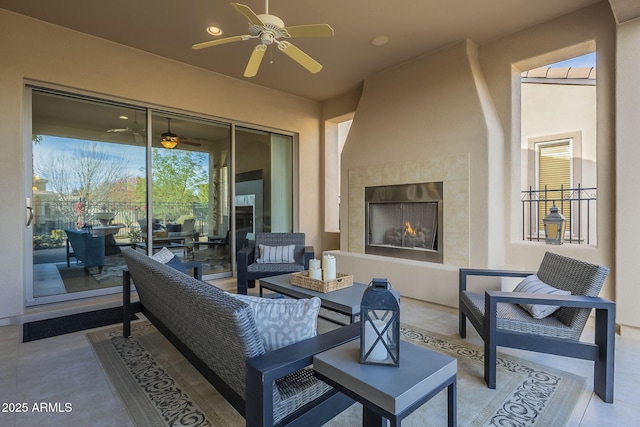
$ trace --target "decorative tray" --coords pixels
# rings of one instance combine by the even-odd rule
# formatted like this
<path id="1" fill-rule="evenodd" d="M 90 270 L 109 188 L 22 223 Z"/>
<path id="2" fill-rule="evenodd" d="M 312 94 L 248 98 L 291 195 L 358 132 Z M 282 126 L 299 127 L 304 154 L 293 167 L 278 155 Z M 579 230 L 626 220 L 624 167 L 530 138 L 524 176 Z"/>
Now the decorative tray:
<path id="1" fill-rule="evenodd" d="M 349 287 L 353 285 L 353 276 L 341 273 L 336 274 L 336 279 L 327 281 L 314 279 L 309 276 L 309 270 L 300 272 L 292 273 L 291 282 L 293 285 L 319 292 L 325 293 L 330 292 L 344 288 Z"/>

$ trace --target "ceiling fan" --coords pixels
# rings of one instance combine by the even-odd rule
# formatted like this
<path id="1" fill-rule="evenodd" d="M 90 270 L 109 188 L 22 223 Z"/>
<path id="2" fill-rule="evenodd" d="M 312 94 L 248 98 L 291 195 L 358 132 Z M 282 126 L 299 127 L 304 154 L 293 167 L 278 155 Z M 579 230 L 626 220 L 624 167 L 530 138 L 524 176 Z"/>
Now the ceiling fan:
<path id="1" fill-rule="evenodd" d="M 252 77 L 256 75 L 268 46 L 275 43 L 281 51 L 312 73 L 317 73 L 322 69 L 322 65 L 298 48 L 285 39 L 297 37 L 329 37 L 334 35 L 334 30 L 327 24 L 313 24 L 285 27 L 283 20 L 274 15 L 269 14 L 268 0 L 265 0 L 265 13 L 256 15 L 248 6 L 238 3 L 230 3 L 234 9 L 248 19 L 250 34 L 236 36 L 194 44 L 191 49 L 196 50 L 233 42 L 254 39 L 260 39 L 260 44 L 255 47 L 244 72 L 244 77 Z"/>
<path id="2" fill-rule="evenodd" d="M 110 129 L 105 132 L 110 133 L 114 133 L 128 135 L 133 135 L 135 139 L 136 143 L 140 144 L 144 143 L 145 127 L 137 121 L 137 111 L 134 111 L 134 119 L 133 123 L 129 126 L 125 128 L 116 128 Z"/>
<path id="3" fill-rule="evenodd" d="M 202 146 L 198 143 L 184 140 L 179 138 L 175 133 L 171 132 L 171 128 L 170 126 L 171 122 L 171 118 L 167 118 L 168 124 L 168 130 L 161 134 L 161 138 L 160 142 L 164 148 L 172 149 L 175 148 L 179 143 L 188 145 L 197 146 Z"/>

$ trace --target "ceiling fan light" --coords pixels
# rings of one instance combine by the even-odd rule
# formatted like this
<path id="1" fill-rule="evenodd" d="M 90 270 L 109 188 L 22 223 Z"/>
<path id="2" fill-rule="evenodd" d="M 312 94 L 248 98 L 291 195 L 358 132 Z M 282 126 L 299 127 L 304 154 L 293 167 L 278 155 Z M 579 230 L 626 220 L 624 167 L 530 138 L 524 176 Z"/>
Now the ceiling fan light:
<path id="1" fill-rule="evenodd" d="M 164 148 L 171 149 L 175 148 L 178 143 L 178 139 L 176 135 L 163 135 L 162 140 L 161 138 L 161 143 Z"/>
<path id="2" fill-rule="evenodd" d="M 212 35 L 213 36 L 219 36 L 223 34 L 223 32 L 221 28 L 214 26 L 208 26 L 206 30 L 208 34 Z"/>

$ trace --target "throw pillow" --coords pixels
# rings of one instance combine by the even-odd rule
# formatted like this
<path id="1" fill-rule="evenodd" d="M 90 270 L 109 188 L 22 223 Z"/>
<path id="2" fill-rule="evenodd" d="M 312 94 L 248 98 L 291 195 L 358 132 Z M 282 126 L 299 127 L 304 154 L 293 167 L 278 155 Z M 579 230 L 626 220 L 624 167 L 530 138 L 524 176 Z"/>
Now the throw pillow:
<path id="1" fill-rule="evenodd" d="M 571 292 L 558 289 L 547 284 L 539 279 L 537 275 L 534 274 L 527 277 L 519 284 L 515 287 L 514 292 L 537 293 L 552 295 L 570 295 Z M 519 304 L 536 319 L 541 319 L 550 315 L 560 308 L 560 306 L 537 304 Z"/>
<path id="2" fill-rule="evenodd" d="M 295 245 L 277 246 L 269 246 L 261 244 L 259 246 L 260 255 L 256 262 L 259 263 L 295 263 L 294 253 L 295 249 Z"/>
<path id="3" fill-rule="evenodd" d="M 274 299 L 235 294 L 229 294 L 247 303 L 251 307 L 259 334 L 267 351 L 271 351 L 317 336 L 317 320 L 321 302 L 316 296 L 309 299 Z"/>
<path id="4" fill-rule="evenodd" d="M 151 258 L 161 263 L 171 267 L 183 273 L 188 274 L 186 269 L 180 259 L 167 248 L 163 247 L 160 251 L 151 256 Z"/>

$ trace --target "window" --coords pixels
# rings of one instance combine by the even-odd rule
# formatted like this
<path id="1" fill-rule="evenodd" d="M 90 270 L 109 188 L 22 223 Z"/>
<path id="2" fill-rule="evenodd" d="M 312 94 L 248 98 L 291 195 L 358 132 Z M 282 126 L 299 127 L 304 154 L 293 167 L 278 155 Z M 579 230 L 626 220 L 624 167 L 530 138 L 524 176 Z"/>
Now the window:
<path id="1" fill-rule="evenodd" d="M 567 233 L 565 237 L 568 243 L 596 244 L 596 192 L 597 184 L 596 133 L 596 58 L 593 52 L 588 54 L 522 72 L 520 77 L 521 125 L 521 191 L 522 239 L 527 240 L 544 240 L 543 219 L 555 203 L 567 220 Z M 579 46 L 575 50 L 588 48 L 595 49 L 595 44 L 589 43 Z M 557 57 L 555 52 L 549 56 Z"/>
<path id="2" fill-rule="evenodd" d="M 324 182 L 325 186 L 325 232 L 340 232 L 340 224 L 339 220 L 340 214 L 341 154 L 351 127 L 353 114 L 350 114 L 327 121 L 325 125 L 325 178 Z"/>
<path id="3" fill-rule="evenodd" d="M 549 208 L 555 204 L 561 212 L 566 213 L 570 211 L 570 207 L 563 190 L 567 191 L 572 188 L 571 165 L 571 139 L 565 139 L 563 140 L 535 143 L 537 186 L 538 194 L 544 194 L 544 199 L 552 202 L 550 207 L 546 203 L 540 203 L 538 210 L 538 222 L 540 230 L 544 230 L 542 219 L 547 215 Z M 567 220 L 567 229 L 570 229 L 570 216 Z"/>

